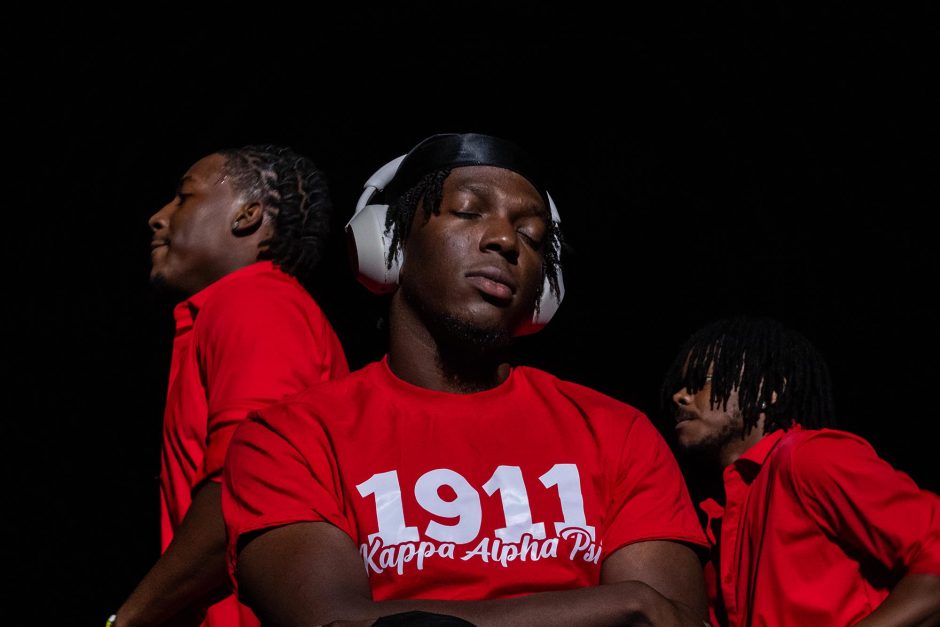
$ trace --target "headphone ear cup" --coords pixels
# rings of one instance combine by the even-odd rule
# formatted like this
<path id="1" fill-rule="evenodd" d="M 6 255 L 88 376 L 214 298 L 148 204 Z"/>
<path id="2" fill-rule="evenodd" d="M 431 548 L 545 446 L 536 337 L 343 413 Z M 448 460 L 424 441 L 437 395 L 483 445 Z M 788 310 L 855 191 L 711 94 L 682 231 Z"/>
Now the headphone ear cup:
<path id="1" fill-rule="evenodd" d="M 538 310 L 533 313 L 533 324 L 544 326 L 550 321 L 560 307 L 561 301 L 564 298 L 565 290 L 561 268 L 557 268 L 557 278 L 559 290 L 559 294 L 557 298 L 552 291 L 550 283 L 547 277 L 545 278 L 539 304 Z"/>
<path id="2" fill-rule="evenodd" d="M 400 247 L 390 267 L 386 265 L 391 242 L 391 234 L 386 234 L 385 223 L 388 205 L 373 204 L 365 206 L 350 219 L 346 226 L 347 243 L 349 247 L 350 258 L 356 266 L 354 269 L 360 282 L 371 291 L 375 293 L 387 293 L 396 290 L 401 262 L 401 252 Z"/>
<path id="3" fill-rule="evenodd" d="M 514 335 L 518 336 L 532 334 L 539 331 L 547 325 L 559 308 L 565 292 L 562 274 L 559 267 L 557 276 L 559 289 L 559 297 L 556 298 L 551 289 L 550 283 L 547 277 L 544 280 L 538 308 L 533 311 L 531 320 L 515 331 Z"/>
<path id="4" fill-rule="evenodd" d="M 565 294 L 565 289 L 561 266 L 556 264 L 556 272 L 559 290 L 557 298 L 552 291 L 548 277 L 545 277 L 538 306 L 533 312 L 531 320 L 516 330 L 515 335 L 527 335 L 537 332 L 547 325 L 559 308 Z M 560 225 L 560 218 L 558 210 L 551 195 L 546 190 L 546 197 L 552 220 L 556 226 Z"/>
<path id="5" fill-rule="evenodd" d="M 406 155 L 402 155 L 384 165 L 367 180 L 353 216 L 345 226 L 350 259 L 353 264 L 358 280 L 371 291 L 375 293 L 386 293 L 394 291 L 397 285 L 401 256 L 400 247 L 389 268 L 387 261 L 392 237 L 386 234 L 385 223 L 388 205 L 384 204 L 368 204 L 375 194 L 383 190 L 394 177 Z"/>

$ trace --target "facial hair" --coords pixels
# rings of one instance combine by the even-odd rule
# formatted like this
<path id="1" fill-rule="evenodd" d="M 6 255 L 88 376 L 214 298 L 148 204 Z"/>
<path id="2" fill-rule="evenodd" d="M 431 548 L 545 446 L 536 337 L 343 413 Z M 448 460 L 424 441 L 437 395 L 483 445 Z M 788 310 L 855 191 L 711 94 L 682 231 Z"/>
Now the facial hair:
<path id="1" fill-rule="evenodd" d="M 680 442 L 679 446 L 683 454 L 694 460 L 704 462 L 718 461 L 722 451 L 727 445 L 735 440 L 740 440 L 745 437 L 743 419 L 741 411 L 735 411 L 717 430 L 696 441 L 686 444 Z"/>
<path id="2" fill-rule="evenodd" d="M 157 274 L 150 277 L 150 286 L 153 294 L 157 299 L 175 303 L 188 297 L 183 291 L 167 282 L 165 278 L 162 274 Z"/>
<path id="3" fill-rule="evenodd" d="M 467 392 L 489 389 L 500 382 L 500 365 L 506 363 L 513 339 L 512 334 L 503 324 L 483 325 L 477 321 L 433 308 L 407 281 L 400 285 L 401 295 L 422 321 L 437 346 L 437 362 L 445 376 L 457 387 Z"/>
<path id="4" fill-rule="evenodd" d="M 403 297 L 420 317 L 438 344 L 449 352 L 475 352 L 484 353 L 505 351 L 512 342 L 512 333 L 501 325 L 486 326 L 451 313 L 438 310 L 428 304 L 416 287 L 409 282 L 403 280 L 399 288 Z"/>
<path id="5" fill-rule="evenodd" d="M 434 325 L 435 336 L 440 340 L 444 339 L 443 345 L 460 346 L 483 353 L 504 350 L 511 344 L 512 336 L 503 326 L 488 328 L 449 314 L 439 317 Z"/>

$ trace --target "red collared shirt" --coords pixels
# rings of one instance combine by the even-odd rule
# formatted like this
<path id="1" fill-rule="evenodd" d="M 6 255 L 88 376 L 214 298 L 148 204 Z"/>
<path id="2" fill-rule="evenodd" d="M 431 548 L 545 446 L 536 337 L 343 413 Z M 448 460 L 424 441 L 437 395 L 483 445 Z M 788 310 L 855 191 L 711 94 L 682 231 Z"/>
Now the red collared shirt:
<path id="1" fill-rule="evenodd" d="M 723 471 L 727 505 L 723 509 L 711 499 L 701 504 L 709 519 L 708 537 L 714 542 L 716 528 L 720 528 L 719 557 L 720 581 L 710 591 L 720 591 L 720 599 L 713 599 L 713 620 L 731 625 L 852 625 L 879 607 L 899 578 L 908 573 L 940 574 L 940 497 L 918 488 L 910 478 L 881 459 L 864 439 L 842 431 L 794 429 L 771 433 Z"/>
<path id="2" fill-rule="evenodd" d="M 176 328 L 164 418 L 161 477 L 161 531 L 163 551 L 169 544 L 175 531 L 191 505 L 193 489 L 205 480 L 220 481 L 222 463 L 234 430 L 250 412 L 313 385 L 348 373 L 344 352 L 329 322 L 306 290 L 293 278 L 266 261 L 253 264 L 223 277 L 175 307 Z M 215 622 L 211 611 L 209 625 L 238 624 L 229 620 Z"/>

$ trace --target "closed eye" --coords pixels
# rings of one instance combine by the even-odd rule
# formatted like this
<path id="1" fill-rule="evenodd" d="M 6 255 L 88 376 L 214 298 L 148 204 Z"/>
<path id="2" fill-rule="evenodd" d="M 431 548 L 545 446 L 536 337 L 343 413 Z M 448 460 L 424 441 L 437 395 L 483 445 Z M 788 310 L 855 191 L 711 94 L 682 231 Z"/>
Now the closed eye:
<path id="1" fill-rule="evenodd" d="M 528 233 L 524 231 L 517 231 L 522 238 L 522 239 L 528 243 L 528 245 L 537 250 L 542 247 L 543 240 L 539 239 Z"/>
<path id="2" fill-rule="evenodd" d="M 458 211 L 453 211 L 452 214 L 462 219 L 474 219 L 480 216 L 480 214 L 472 212 Z"/>

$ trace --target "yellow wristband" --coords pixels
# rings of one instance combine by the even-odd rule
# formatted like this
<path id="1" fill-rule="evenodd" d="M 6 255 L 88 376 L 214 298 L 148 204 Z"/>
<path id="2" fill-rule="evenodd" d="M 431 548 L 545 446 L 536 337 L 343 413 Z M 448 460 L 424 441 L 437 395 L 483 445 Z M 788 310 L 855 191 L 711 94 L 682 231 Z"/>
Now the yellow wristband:
<path id="1" fill-rule="evenodd" d="M 117 618 L 116 614 L 113 614 L 107 619 L 105 627 L 116 627 Z"/>

